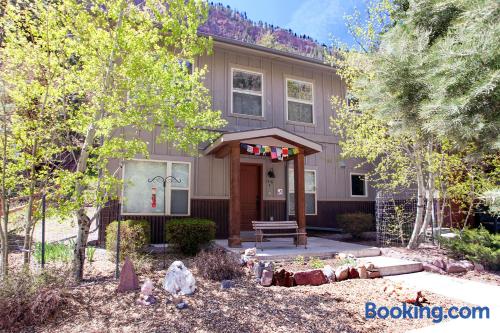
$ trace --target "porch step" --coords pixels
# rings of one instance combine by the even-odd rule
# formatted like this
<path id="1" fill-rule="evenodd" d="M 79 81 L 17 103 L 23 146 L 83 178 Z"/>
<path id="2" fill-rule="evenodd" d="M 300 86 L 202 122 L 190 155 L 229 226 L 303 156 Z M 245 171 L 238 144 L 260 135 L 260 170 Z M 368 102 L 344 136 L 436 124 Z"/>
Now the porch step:
<path id="1" fill-rule="evenodd" d="M 405 274 L 423 271 L 423 267 L 421 262 L 419 262 L 403 259 L 389 257 L 383 256 L 377 256 L 373 257 L 365 257 L 360 260 L 366 262 L 370 262 L 374 264 L 375 268 L 377 268 L 382 276 L 387 276 Z"/>

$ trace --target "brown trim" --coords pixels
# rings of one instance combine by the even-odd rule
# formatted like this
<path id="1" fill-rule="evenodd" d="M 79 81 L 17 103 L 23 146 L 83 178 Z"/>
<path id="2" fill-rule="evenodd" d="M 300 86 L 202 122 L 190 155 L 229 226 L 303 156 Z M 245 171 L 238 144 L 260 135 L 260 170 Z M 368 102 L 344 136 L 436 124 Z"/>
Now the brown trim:
<path id="1" fill-rule="evenodd" d="M 244 162 L 240 163 L 240 168 L 242 164 L 243 165 L 253 166 L 257 166 L 259 170 L 259 178 L 258 182 L 259 186 L 259 196 L 260 200 L 259 205 L 259 221 L 264 215 L 264 209 L 263 188 L 263 164 L 259 163 L 242 163 Z"/>
<path id="2" fill-rule="evenodd" d="M 294 204 L 296 220 L 297 220 L 298 228 L 299 233 L 305 234 L 306 230 L 306 222 L 305 199 L 305 159 L 303 149 L 299 147 L 299 153 L 293 157 L 294 161 L 294 194 L 295 202 Z M 307 240 L 305 236 L 298 236 L 297 239 L 297 245 L 307 245 Z"/>
<path id="3" fill-rule="evenodd" d="M 240 142 L 231 143 L 230 156 L 229 155 L 230 163 L 230 189 L 229 212 L 229 235 L 228 244 L 232 247 L 237 247 L 241 246 L 240 232 L 241 220 L 241 211 L 240 188 Z"/>

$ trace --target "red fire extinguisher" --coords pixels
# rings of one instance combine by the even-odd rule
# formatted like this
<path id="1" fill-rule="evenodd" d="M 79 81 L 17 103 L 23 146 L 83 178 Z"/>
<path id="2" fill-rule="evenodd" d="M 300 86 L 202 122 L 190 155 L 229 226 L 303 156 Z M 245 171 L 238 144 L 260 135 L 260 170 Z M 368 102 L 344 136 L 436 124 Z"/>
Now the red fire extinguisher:
<path id="1" fill-rule="evenodd" d="M 152 187 L 151 205 L 152 208 L 156 208 L 156 189 L 157 191 L 156 187 Z"/>

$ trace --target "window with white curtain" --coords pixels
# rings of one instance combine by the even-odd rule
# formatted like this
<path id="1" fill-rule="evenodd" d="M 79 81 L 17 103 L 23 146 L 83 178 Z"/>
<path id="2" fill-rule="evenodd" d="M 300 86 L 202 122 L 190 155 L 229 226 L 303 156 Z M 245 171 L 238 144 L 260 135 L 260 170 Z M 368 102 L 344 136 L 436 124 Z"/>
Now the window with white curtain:
<path id="1" fill-rule="evenodd" d="M 313 105 L 313 85 L 311 82 L 307 82 L 291 79 L 286 79 L 286 88 L 287 110 L 287 117 L 288 121 L 314 124 Z"/>
<path id="2" fill-rule="evenodd" d="M 190 163 L 186 162 L 168 161 L 134 160 L 129 160 L 124 162 L 123 175 L 124 182 L 122 196 L 122 202 L 121 206 L 123 215 L 166 215 L 185 216 L 190 214 Z M 157 176 L 164 177 L 172 176 L 181 182 L 171 181 L 167 181 L 164 188 L 162 182 L 148 182 L 148 180 Z M 155 193 L 156 199 L 156 207 L 153 207 L 153 193 Z"/>
<path id="3" fill-rule="evenodd" d="M 305 203 L 306 215 L 316 215 L 317 205 L 316 182 L 316 170 L 305 170 Z M 295 215 L 294 179 L 294 170 L 291 168 L 289 168 L 288 177 L 288 192 L 289 206 L 289 215 Z"/>
<path id="4" fill-rule="evenodd" d="M 242 115 L 262 117 L 263 115 L 263 74 L 261 73 L 250 71 L 233 68 L 231 72 L 232 78 L 231 92 L 232 94 L 232 113 Z"/>

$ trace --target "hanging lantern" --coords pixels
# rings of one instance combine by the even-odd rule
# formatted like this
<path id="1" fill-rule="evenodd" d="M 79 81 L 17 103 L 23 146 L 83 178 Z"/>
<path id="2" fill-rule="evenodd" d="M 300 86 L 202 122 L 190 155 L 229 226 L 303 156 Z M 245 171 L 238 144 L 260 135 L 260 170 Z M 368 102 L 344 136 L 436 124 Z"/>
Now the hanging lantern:
<path id="1" fill-rule="evenodd" d="M 156 187 L 152 187 L 151 205 L 152 208 L 156 208 L 157 205 L 156 200 L 156 193 L 157 189 Z"/>

